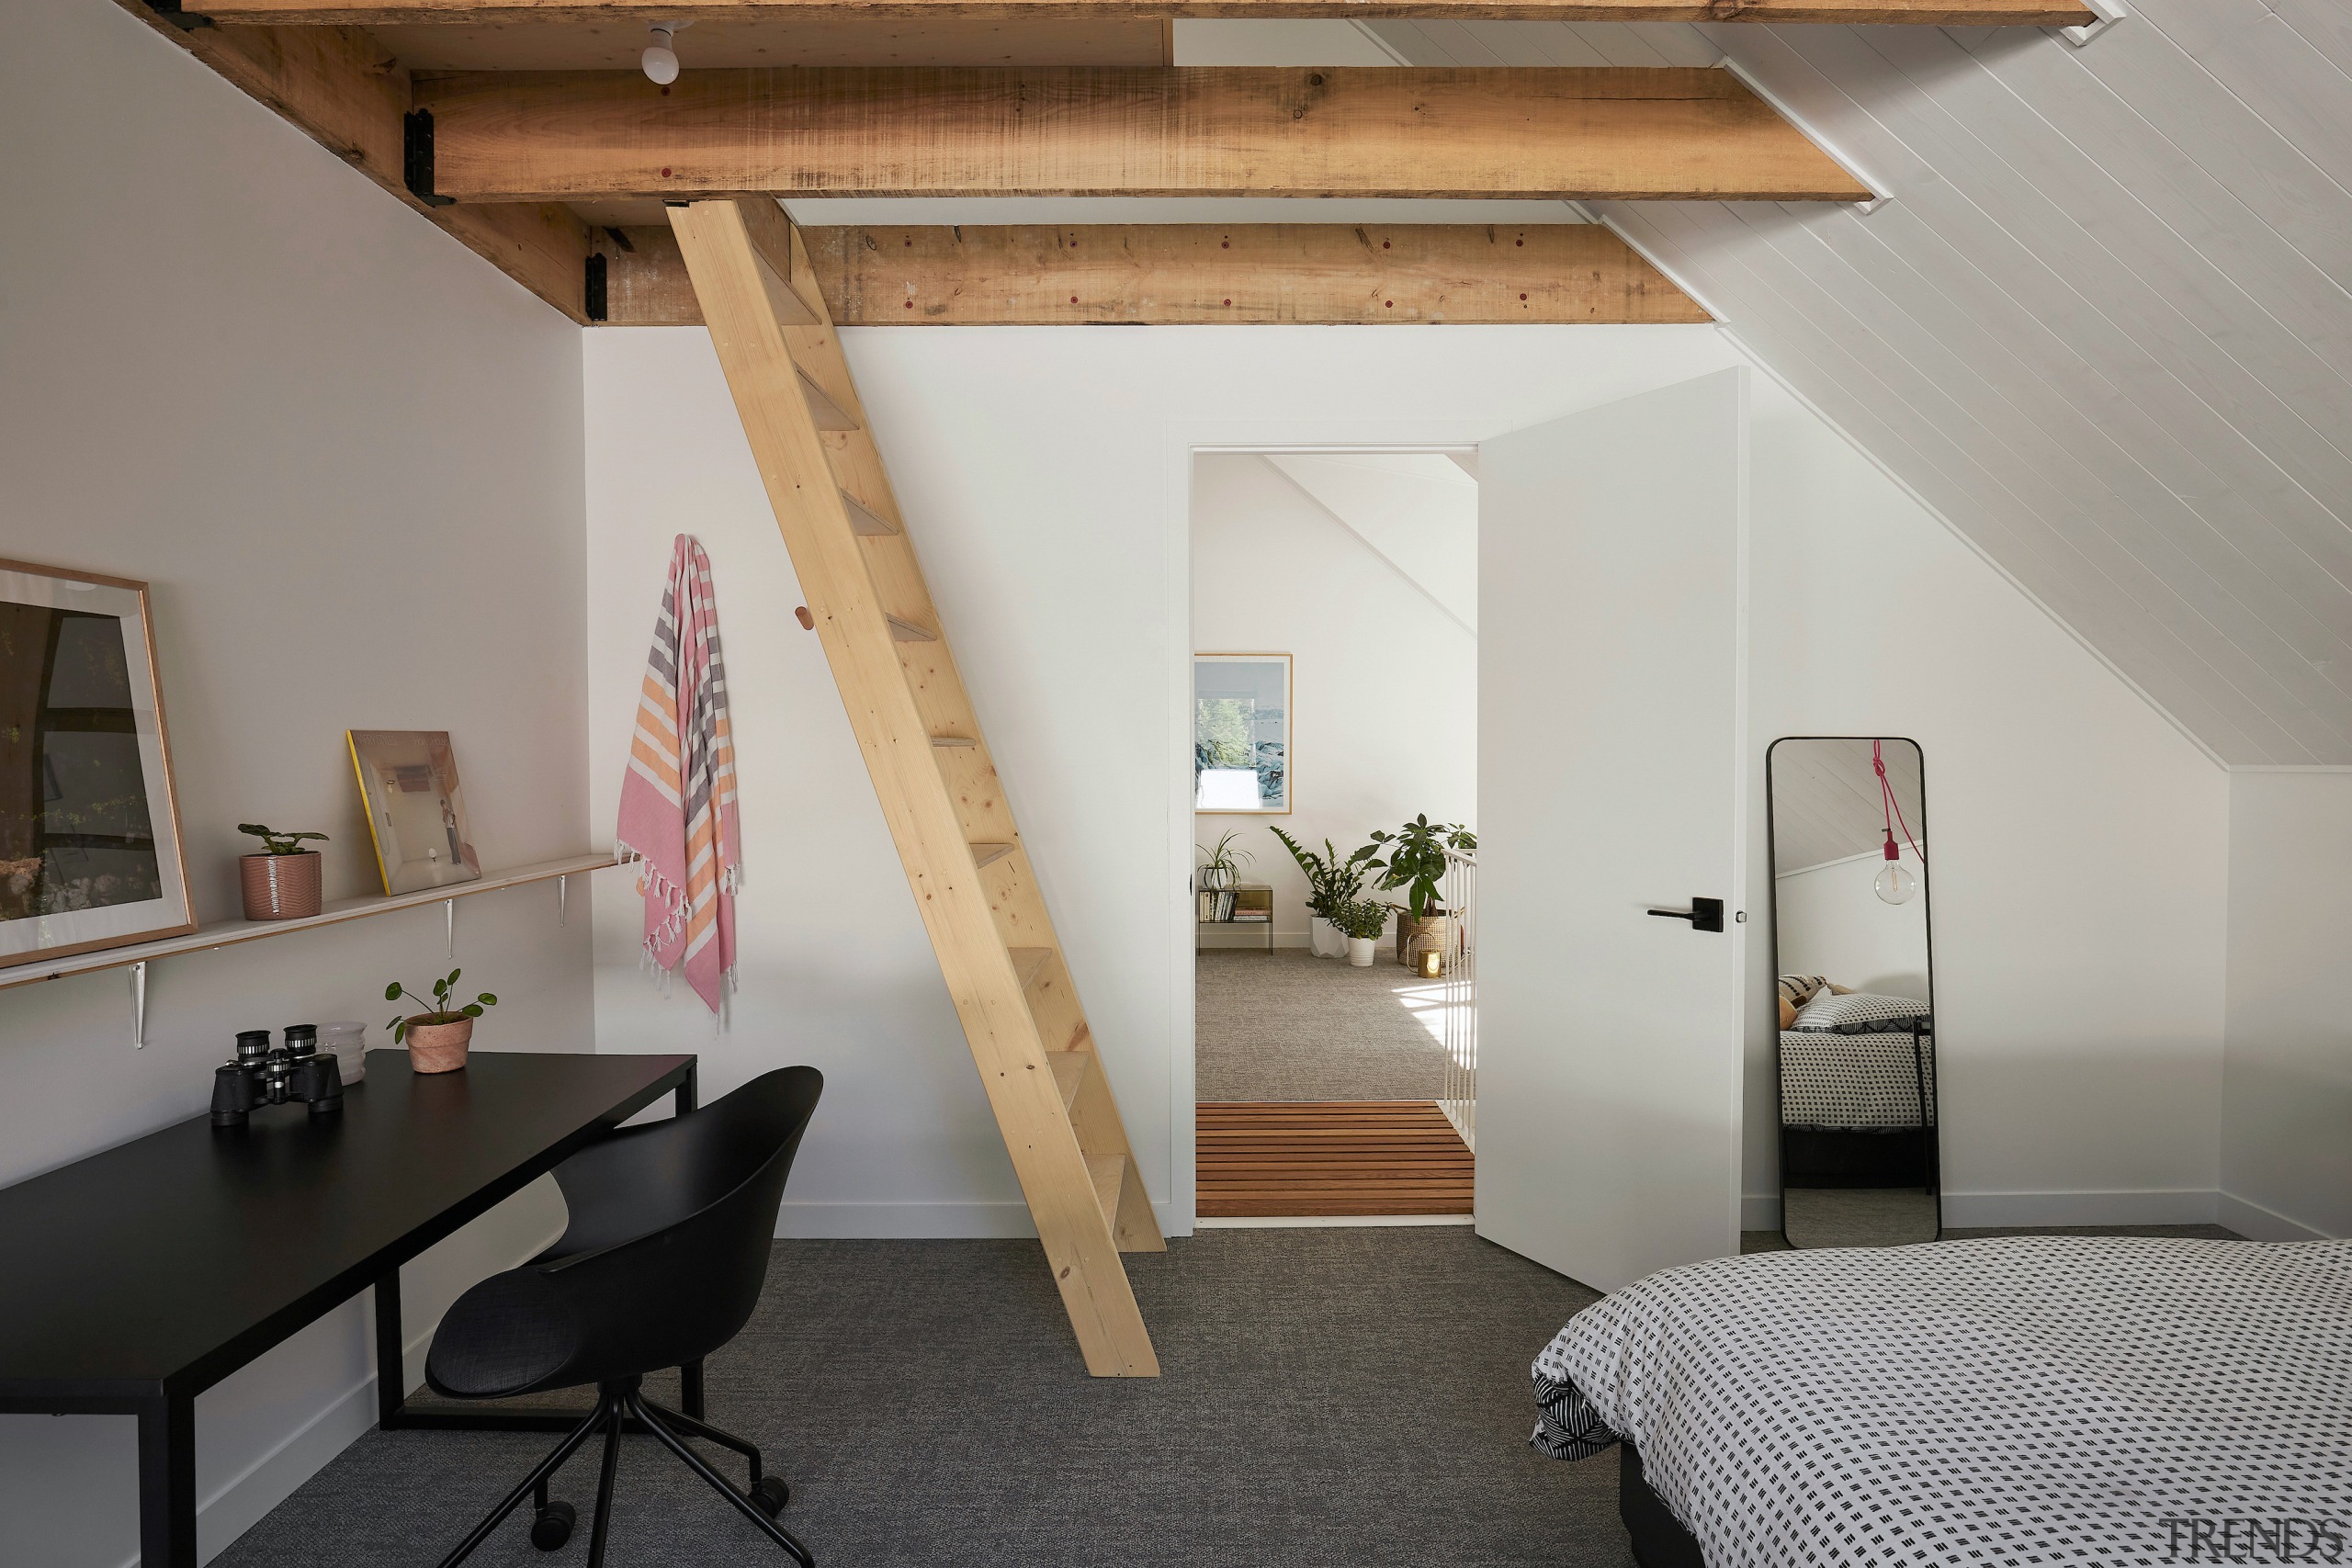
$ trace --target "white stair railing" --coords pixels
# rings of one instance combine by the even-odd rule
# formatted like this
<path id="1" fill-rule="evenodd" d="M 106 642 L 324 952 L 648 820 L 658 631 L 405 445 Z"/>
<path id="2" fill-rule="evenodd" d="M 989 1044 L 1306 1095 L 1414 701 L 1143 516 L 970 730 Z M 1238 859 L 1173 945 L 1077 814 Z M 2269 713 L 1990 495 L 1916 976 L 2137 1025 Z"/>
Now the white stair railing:
<path id="1" fill-rule="evenodd" d="M 1443 940 L 1442 1043 L 1446 1057 L 1442 1112 L 1475 1153 L 1476 1092 L 1477 1053 L 1476 942 L 1476 863 L 1474 857 L 1449 849 L 1441 896 L 1449 913 Z"/>

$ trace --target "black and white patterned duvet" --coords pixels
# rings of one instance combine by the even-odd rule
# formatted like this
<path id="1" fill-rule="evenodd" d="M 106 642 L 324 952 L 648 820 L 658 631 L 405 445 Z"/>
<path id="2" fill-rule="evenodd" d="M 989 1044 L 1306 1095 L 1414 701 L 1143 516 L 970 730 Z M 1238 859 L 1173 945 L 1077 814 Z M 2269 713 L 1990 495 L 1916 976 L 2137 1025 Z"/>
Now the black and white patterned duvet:
<path id="1" fill-rule="evenodd" d="M 1783 1030 L 1781 1033 L 1779 1087 L 1781 1121 L 1785 1126 L 1838 1130 L 1917 1128 L 1922 1125 L 1923 1105 L 1928 1125 L 1936 1119 L 1933 1037 L 1904 1032 L 1840 1033 Z"/>
<path id="2" fill-rule="evenodd" d="M 2039 1236 L 1753 1255 L 1665 1270 L 1582 1311 L 1535 1360 L 1539 1450 L 1579 1459 L 1627 1438 L 1640 1450 L 1649 1483 L 1701 1543 L 1708 1568 L 1784 1568 L 1795 1564 L 2129 1564 L 2201 1562 L 2352 1563 L 2352 1242 L 2281 1244 L 2126 1237 Z"/>

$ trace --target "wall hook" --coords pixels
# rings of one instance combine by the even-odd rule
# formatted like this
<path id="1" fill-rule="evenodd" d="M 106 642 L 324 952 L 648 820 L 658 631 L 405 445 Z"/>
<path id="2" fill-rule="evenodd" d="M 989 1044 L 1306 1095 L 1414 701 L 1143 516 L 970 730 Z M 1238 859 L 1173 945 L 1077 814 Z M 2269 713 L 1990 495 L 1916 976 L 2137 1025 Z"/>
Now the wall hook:
<path id="1" fill-rule="evenodd" d="M 446 943 L 447 955 L 454 960 L 454 924 L 456 902 L 454 898 L 445 900 Z"/>
<path id="2" fill-rule="evenodd" d="M 559 892 L 559 926 L 568 924 L 568 875 L 558 877 Z"/>
<path id="3" fill-rule="evenodd" d="M 134 1048 L 143 1050 L 145 1040 L 147 962 L 142 960 L 129 965 L 129 979 L 132 1001 Z"/>

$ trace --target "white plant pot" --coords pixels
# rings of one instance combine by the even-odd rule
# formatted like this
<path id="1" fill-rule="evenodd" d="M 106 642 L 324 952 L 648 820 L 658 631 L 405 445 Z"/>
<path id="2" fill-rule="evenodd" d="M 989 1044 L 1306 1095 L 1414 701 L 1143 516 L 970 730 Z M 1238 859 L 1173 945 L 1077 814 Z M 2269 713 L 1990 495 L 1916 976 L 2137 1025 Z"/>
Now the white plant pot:
<path id="1" fill-rule="evenodd" d="M 1312 916 L 1310 919 L 1310 952 L 1317 958 L 1337 958 L 1346 956 L 1348 939 L 1341 935 L 1329 920 L 1320 916 Z"/>
<path id="2" fill-rule="evenodd" d="M 1347 942 L 1347 956 L 1350 966 L 1367 967 L 1374 965 L 1377 945 L 1377 938 L 1348 938 Z"/>
<path id="3" fill-rule="evenodd" d="M 1220 891 L 1231 887 L 1237 879 L 1235 870 L 1229 867 L 1204 867 L 1199 871 L 1198 885 L 1202 891 Z"/>

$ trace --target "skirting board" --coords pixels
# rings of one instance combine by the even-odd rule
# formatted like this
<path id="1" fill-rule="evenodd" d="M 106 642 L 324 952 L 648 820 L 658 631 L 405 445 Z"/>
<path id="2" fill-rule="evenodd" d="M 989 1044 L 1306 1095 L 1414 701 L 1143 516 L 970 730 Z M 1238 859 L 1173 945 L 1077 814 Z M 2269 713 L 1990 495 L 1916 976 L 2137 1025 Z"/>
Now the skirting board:
<path id="1" fill-rule="evenodd" d="M 2217 1223 L 2250 1239 L 2269 1242 L 2297 1242 L 2334 1239 L 2322 1232 L 2250 1201 L 2224 1192 L 2218 1195 Z"/>
<path id="2" fill-rule="evenodd" d="M 775 1235 L 792 1239 L 947 1239 L 1035 1238 L 1036 1232 L 1027 1206 L 1020 1201 L 795 1201 L 787 1198 L 779 1213 Z M 1164 1235 L 1175 1234 L 1173 1205 L 1155 1201 L 1153 1209 Z"/>

